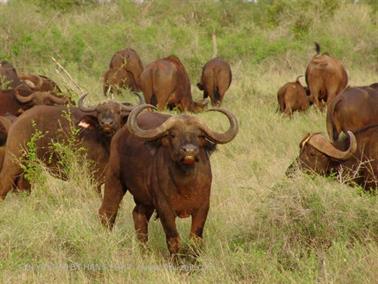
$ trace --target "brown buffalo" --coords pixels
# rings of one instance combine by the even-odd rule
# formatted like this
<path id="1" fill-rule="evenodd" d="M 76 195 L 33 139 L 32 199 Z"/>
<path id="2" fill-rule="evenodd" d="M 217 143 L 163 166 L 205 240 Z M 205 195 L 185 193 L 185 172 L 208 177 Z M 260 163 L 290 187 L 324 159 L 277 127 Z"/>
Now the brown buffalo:
<path id="1" fill-rule="evenodd" d="M 201 81 L 196 85 L 199 89 L 204 91 L 203 95 L 204 99 L 210 96 L 211 104 L 214 106 L 220 106 L 224 97 L 225 93 L 231 85 L 232 78 L 232 74 L 230 64 L 218 57 L 213 59 L 212 59 L 205 64 L 202 70 Z"/>
<path id="2" fill-rule="evenodd" d="M 8 115 L 4 116 L 0 116 L 0 169 L 1 171 L 3 159 L 5 154 L 5 145 L 9 129 L 12 123 L 15 121 L 16 117 L 11 115 Z"/>
<path id="3" fill-rule="evenodd" d="M 306 83 L 310 90 L 310 93 L 315 104 L 319 109 L 323 109 L 320 101 L 325 101 L 329 107 L 329 105 L 339 92 L 343 90 L 347 86 L 348 80 L 348 76 L 346 70 L 340 61 L 330 56 L 326 53 L 320 54 L 320 45 L 317 43 L 315 43 L 316 49 L 316 55 L 312 58 L 307 67 L 305 75 Z"/>
<path id="4" fill-rule="evenodd" d="M 109 65 L 109 69 L 105 72 L 104 76 L 104 88 L 103 86 L 104 95 L 115 92 L 120 91 L 118 90 L 128 88 L 134 91 L 140 91 L 140 76 L 143 70 L 143 65 L 141 60 L 139 56 L 135 50 L 130 48 L 125 49 L 117 52 L 113 55 Z"/>
<path id="5" fill-rule="evenodd" d="M 148 65 L 141 74 L 141 88 L 144 94 L 146 103 L 156 106 L 160 111 L 167 107 L 171 109 L 176 107 L 181 111 L 185 111 L 198 112 L 203 110 L 207 106 L 207 101 L 205 100 L 201 102 L 194 102 L 192 98 L 190 80 L 185 68 L 179 59 L 175 56 L 172 55 L 156 61 Z"/>
<path id="6" fill-rule="evenodd" d="M 290 166 L 286 174 L 291 176 L 292 172 L 296 165 L 308 172 L 314 172 L 321 175 L 328 175 L 336 173 L 340 173 L 343 179 L 348 181 L 352 181 L 360 185 L 366 189 L 378 189 L 378 125 L 366 127 L 355 132 L 354 134 L 349 130 L 346 137 L 333 143 L 329 142 L 321 133 L 309 134 L 300 142 L 300 153 L 297 161 Z"/>
<path id="7" fill-rule="evenodd" d="M 127 190 L 133 195 L 136 206 L 133 211 L 133 217 L 138 239 L 142 242 L 146 242 L 148 238 L 148 222 L 152 214 L 156 210 L 165 232 L 168 248 L 171 254 L 175 254 L 179 251 L 180 241 L 175 222 L 176 217 L 184 218 L 192 215 L 191 237 L 202 238 L 203 230 L 209 208 L 209 201 L 212 177 L 209 156 L 217 144 L 229 143 L 236 135 L 238 131 L 238 124 L 235 116 L 226 110 L 218 109 L 214 110 L 226 115 L 230 123 L 230 128 L 224 133 L 217 133 L 193 116 L 185 115 L 172 116 L 165 114 L 150 112 L 141 112 L 152 105 L 143 105 L 135 108 L 130 115 L 126 127 L 122 128 L 113 138 L 111 146 L 111 151 L 106 179 L 104 197 L 99 213 L 103 223 L 111 228 L 114 223 L 120 203 Z"/>
<path id="8" fill-rule="evenodd" d="M 1 61 L 0 64 L 0 90 L 4 90 L 13 89 L 20 85 L 22 83 L 18 76 L 17 72 L 13 65 L 7 61 Z"/>
<path id="9" fill-rule="evenodd" d="M 280 88 L 277 94 L 278 104 L 279 102 L 280 111 L 287 115 L 291 116 L 294 111 L 306 111 L 311 103 L 310 98 L 307 94 L 308 94 L 308 89 L 305 87 L 303 87 L 299 80 L 300 77 L 303 77 L 303 75 L 297 77 L 296 81 L 287 83 Z"/>
<path id="10" fill-rule="evenodd" d="M 0 115 L 4 115 L 8 113 L 17 116 L 36 105 L 58 105 L 71 104 L 70 98 L 57 96 L 49 92 L 33 92 L 26 84 L 22 84 L 14 89 L 4 91 L 0 91 Z"/>
<path id="11" fill-rule="evenodd" d="M 15 120 L 16 118 L 16 116 L 10 115 L 6 115 L 4 116 L 0 116 L 0 146 L 4 145 L 5 144 L 8 132 L 11 125 Z"/>
<path id="12" fill-rule="evenodd" d="M 79 107 L 49 106 L 37 106 L 26 112 L 19 117 L 11 127 L 8 133 L 6 145 L 6 151 L 0 176 L 0 198 L 4 199 L 6 195 L 17 183 L 17 177 L 22 175 L 22 169 L 20 165 L 20 160 L 22 160 L 26 146 L 37 129 L 42 133 L 42 137 L 36 142 L 36 150 L 38 158 L 43 161 L 53 174 L 63 179 L 66 178 L 59 168 L 60 156 L 54 151 L 53 142 L 65 144 L 72 134 L 72 126 L 80 130 L 76 138 L 77 146 L 84 149 L 88 159 L 93 162 L 93 172 L 98 184 L 103 184 L 104 171 L 109 155 L 109 149 L 110 141 L 115 132 L 122 127 L 129 113 L 133 107 L 128 104 L 127 105 L 111 101 L 100 104 L 95 107 L 84 107 L 83 104 L 84 95 L 78 102 Z"/>
<path id="13" fill-rule="evenodd" d="M 378 124 L 378 90 L 368 86 L 366 87 L 349 87 L 343 90 L 332 102 L 327 111 L 327 131 L 331 141 L 336 141 L 341 131 L 345 132 L 349 130 L 353 132 L 366 126 Z"/>
<path id="14" fill-rule="evenodd" d="M 27 74 L 23 75 L 20 75 L 19 78 L 27 85 L 31 88 L 33 92 L 39 91 L 42 92 L 50 92 L 54 94 L 61 93 L 61 89 L 59 87 L 56 82 L 55 82 L 49 78 L 43 75 L 38 75 Z"/>

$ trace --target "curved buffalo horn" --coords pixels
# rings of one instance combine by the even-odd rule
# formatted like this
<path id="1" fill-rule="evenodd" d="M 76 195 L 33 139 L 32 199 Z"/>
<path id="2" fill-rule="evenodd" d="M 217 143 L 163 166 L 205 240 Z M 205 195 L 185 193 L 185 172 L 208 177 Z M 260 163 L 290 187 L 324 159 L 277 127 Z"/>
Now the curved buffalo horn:
<path id="1" fill-rule="evenodd" d="M 127 102 L 123 103 L 122 104 L 122 108 L 123 115 L 128 114 L 136 107 Z M 133 94 L 137 96 L 139 100 L 138 106 L 139 105 L 141 105 L 145 103 L 144 96 L 143 96 L 136 92 L 133 92 Z"/>
<path id="2" fill-rule="evenodd" d="M 130 113 L 135 107 L 136 106 L 130 105 L 126 105 L 126 103 L 123 103 L 121 106 L 121 110 L 123 115 L 126 115 Z"/>
<path id="3" fill-rule="evenodd" d="M 84 105 L 84 101 L 85 97 L 89 94 L 85 94 L 83 95 L 79 98 L 78 103 L 77 103 L 80 110 L 84 112 L 92 112 L 96 111 L 96 107 L 85 107 Z"/>
<path id="4" fill-rule="evenodd" d="M 19 76 L 21 80 L 25 82 L 28 86 L 34 89 L 41 88 L 43 84 L 43 80 L 40 76 L 36 75 L 22 75 L 20 76 Z M 36 84 L 33 79 L 37 80 Z"/>
<path id="5" fill-rule="evenodd" d="M 16 98 L 19 102 L 24 104 L 27 103 L 31 102 L 34 98 L 34 93 L 31 94 L 27 96 L 23 96 L 19 94 L 18 90 L 16 90 L 15 94 Z"/>
<path id="6" fill-rule="evenodd" d="M 130 114 L 127 123 L 128 130 L 135 135 L 141 138 L 147 139 L 149 140 L 153 140 L 161 136 L 174 125 L 176 121 L 176 117 L 171 117 L 169 118 L 163 123 L 159 126 L 155 128 L 151 129 L 142 129 L 138 126 L 137 119 L 139 115 L 144 109 L 151 108 L 156 110 L 157 108 L 155 106 L 148 104 L 144 104 L 142 105 L 136 106 Z"/>
<path id="7" fill-rule="evenodd" d="M 139 101 L 138 105 L 144 104 L 146 103 L 145 100 L 144 95 L 141 94 L 137 92 L 132 92 L 138 97 Z"/>
<path id="8" fill-rule="evenodd" d="M 302 77 L 304 77 L 304 75 L 299 75 L 298 77 L 297 75 L 296 82 L 300 83 L 299 79 Z"/>
<path id="9" fill-rule="evenodd" d="M 224 109 L 220 108 L 213 108 L 206 111 L 215 111 L 225 114 L 228 119 L 230 123 L 230 127 L 227 131 L 223 133 L 219 133 L 212 130 L 205 124 L 201 122 L 198 121 L 198 124 L 201 130 L 205 132 L 208 138 L 212 141 L 218 144 L 224 144 L 230 142 L 237 134 L 239 129 L 238 122 L 235 116 L 230 112 Z"/>
<path id="10" fill-rule="evenodd" d="M 38 81 L 37 84 L 37 88 L 41 88 L 43 84 L 43 80 L 40 76 L 37 75 L 33 77 L 36 77 Z"/>
<path id="11" fill-rule="evenodd" d="M 51 94 L 47 92 L 46 96 L 51 100 L 54 104 L 61 105 L 68 103 L 68 98 L 64 97 L 59 97 Z"/>
<path id="12" fill-rule="evenodd" d="M 350 143 L 349 148 L 345 151 L 340 150 L 338 149 L 329 142 L 324 136 L 320 134 L 316 134 L 311 137 L 307 142 L 321 152 L 333 158 L 340 160 L 346 160 L 352 157 L 352 155 L 356 152 L 357 148 L 357 144 L 355 136 L 351 131 L 347 131 L 347 135 L 349 136 Z"/>
<path id="13" fill-rule="evenodd" d="M 34 89 L 36 88 L 36 86 L 33 81 L 32 81 L 28 79 L 22 79 L 23 82 L 31 88 Z"/>

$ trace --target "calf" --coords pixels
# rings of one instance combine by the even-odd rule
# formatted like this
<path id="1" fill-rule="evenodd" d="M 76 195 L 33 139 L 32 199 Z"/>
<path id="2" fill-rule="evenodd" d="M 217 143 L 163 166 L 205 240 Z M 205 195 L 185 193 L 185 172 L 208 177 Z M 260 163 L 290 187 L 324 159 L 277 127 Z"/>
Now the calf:
<path id="1" fill-rule="evenodd" d="M 310 104 L 310 99 L 308 95 L 308 89 L 302 86 L 299 80 L 302 76 L 298 76 L 295 82 L 291 82 L 287 83 L 280 88 L 277 94 L 278 104 L 279 102 L 280 111 L 285 114 L 291 116 L 294 111 L 304 111 L 308 109 Z"/>

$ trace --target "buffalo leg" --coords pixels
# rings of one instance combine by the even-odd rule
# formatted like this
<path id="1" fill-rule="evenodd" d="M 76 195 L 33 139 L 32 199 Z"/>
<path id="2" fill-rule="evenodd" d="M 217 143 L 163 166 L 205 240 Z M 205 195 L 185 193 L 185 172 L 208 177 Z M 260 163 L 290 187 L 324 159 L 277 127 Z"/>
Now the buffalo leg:
<path id="1" fill-rule="evenodd" d="M 192 223 L 191 228 L 190 237 L 195 240 L 202 239 L 203 234 L 203 230 L 207 217 L 209 209 L 209 205 L 207 202 L 207 204 L 195 211 L 192 215 Z"/>
<path id="2" fill-rule="evenodd" d="M 177 231 L 175 220 L 176 215 L 175 214 L 170 207 L 166 200 L 162 197 L 161 196 L 158 200 L 156 208 L 161 222 L 166 235 L 166 242 L 171 255 L 174 255 L 178 253 L 180 248 L 180 239 L 179 235 Z"/>
<path id="3" fill-rule="evenodd" d="M 310 93 L 312 97 L 314 103 L 318 109 L 321 109 L 320 100 L 319 102 L 319 97 L 320 93 L 318 87 L 314 87 L 310 85 Z"/>
<path id="4" fill-rule="evenodd" d="M 284 112 L 285 114 L 286 115 L 290 117 L 292 116 L 292 108 L 289 106 L 287 106 Z"/>
<path id="5" fill-rule="evenodd" d="M 22 171 L 18 163 L 15 162 L 10 159 L 9 160 L 9 156 L 5 156 L 4 162 L 0 175 L 0 199 L 4 200 L 8 192 L 13 188 L 15 184 L 14 183 L 16 179 L 17 175 L 19 175 Z"/>
<path id="6" fill-rule="evenodd" d="M 133 216 L 134 224 L 137 235 L 138 240 L 143 243 L 146 243 L 148 240 L 148 223 L 153 213 L 154 209 L 153 207 L 149 207 L 139 204 L 137 204 L 134 209 L 133 212 Z"/>
<path id="7" fill-rule="evenodd" d="M 31 191 L 31 185 L 29 181 L 25 176 L 26 175 L 22 174 L 17 178 L 16 183 L 16 189 L 21 192 L 25 192 L 30 193 Z"/>
<path id="8" fill-rule="evenodd" d="M 110 229 L 113 227 L 120 204 L 126 191 L 127 190 L 123 190 L 123 187 L 119 179 L 115 177 L 111 177 L 105 184 L 104 196 L 102 204 L 99 210 L 99 213 L 102 224 L 106 226 Z"/>

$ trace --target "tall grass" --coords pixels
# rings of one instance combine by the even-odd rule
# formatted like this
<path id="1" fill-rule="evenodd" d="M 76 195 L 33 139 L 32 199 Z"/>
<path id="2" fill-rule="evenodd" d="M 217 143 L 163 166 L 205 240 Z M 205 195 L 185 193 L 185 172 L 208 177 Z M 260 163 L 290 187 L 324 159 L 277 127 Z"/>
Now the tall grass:
<path id="1" fill-rule="evenodd" d="M 41 167 L 41 179 L 33 186 L 31 195 L 11 194 L 0 205 L 0 279 L 4 282 L 162 282 L 167 283 L 182 282 L 333 283 L 374 283 L 378 277 L 378 210 L 377 197 L 340 183 L 331 178 L 299 174 L 293 179 L 287 179 L 283 173 L 299 152 L 298 143 L 307 132 L 325 131 L 325 114 L 311 109 L 305 113 L 296 113 L 291 120 L 277 113 L 276 92 L 279 86 L 304 72 L 308 59 L 314 54 L 312 41 L 319 41 L 324 50 L 341 59 L 348 68 L 352 85 L 365 85 L 377 80 L 377 40 L 375 11 L 372 5 L 335 1 L 271 1 L 259 1 L 258 5 L 232 1 L 156 1 L 138 5 L 123 0 L 109 5 L 69 5 L 64 7 L 44 6 L 45 1 L 12 1 L 8 6 L 0 7 L 0 37 L 3 43 L 0 57 L 10 59 L 21 71 L 43 73 L 63 84 L 63 80 L 55 72 L 49 56 L 55 56 L 90 95 L 93 102 L 102 100 L 100 79 L 113 52 L 124 47 L 135 47 L 145 64 L 157 58 L 174 53 L 182 59 L 190 74 L 194 96 L 201 96 L 194 86 L 200 75 L 201 67 L 212 56 L 211 33 L 216 32 L 219 54 L 231 62 L 234 80 L 225 98 L 224 106 L 238 115 L 241 130 L 235 140 L 226 145 L 220 145 L 211 158 L 213 177 L 211 207 L 204 233 L 205 241 L 204 250 L 195 262 L 189 261 L 183 266 L 172 266 L 168 256 L 163 229 L 159 221 L 151 220 L 148 250 L 141 250 L 135 238 L 131 212 L 134 204 L 130 194 L 125 195 L 114 230 L 108 233 L 100 224 L 96 213 L 101 203 L 87 172 L 72 158 L 69 181 L 54 179 Z M 214 129 L 223 129 L 227 123 L 211 113 L 199 115 Z M 187 246 L 190 219 L 177 220 L 179 231 Z"/>

